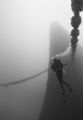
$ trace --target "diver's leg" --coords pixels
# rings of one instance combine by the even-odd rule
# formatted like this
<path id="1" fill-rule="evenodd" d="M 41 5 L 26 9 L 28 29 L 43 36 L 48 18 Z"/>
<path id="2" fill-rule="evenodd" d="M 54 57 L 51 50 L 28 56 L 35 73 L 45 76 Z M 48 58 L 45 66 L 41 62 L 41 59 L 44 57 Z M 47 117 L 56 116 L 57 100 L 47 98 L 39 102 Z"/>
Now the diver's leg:
<path id="1" fill-rule="evenodd" d="M 60 81 L 59 80 L 62 91 L 63 99 L 63 103 L 66 104 L 67 103 L 65 94 L 65 90 L 62 82 Z"/>
<path id="2" fill-rule="evenodd" d="M 65 92 L 65 90 L 62 82 L 60 80 L 59 82 L 62 90 L 62 94 L 66 93 Z"/>
<path id="3" fill-rule="evenodd" d="M 63 80 L 63 76 L 62 72 L 57 72 L 57 77 L 59 81 L 62 92 L 64 105 L 65 103 L 66 105 L 67 100 L 66 102 L 65 90 L 63 85 L 63 81 L 61 80 Z"/>
<path id="4" fill-rule="evenodd" d="M 73 92 L 72 88 L 67 82 L 63 81 L 63 82 L 68 88 L 70 92 Z"/>
<path id="5" fill-rule="evenodd" d="M 57 77 L 59 81 L 61 89 L 62 89 L 62 94 L 66 93 L 65 92 L 65 89 L 64 88 L 62 78 L 63 80 L 63 76 L 61 72 L 57 72 Z"/>

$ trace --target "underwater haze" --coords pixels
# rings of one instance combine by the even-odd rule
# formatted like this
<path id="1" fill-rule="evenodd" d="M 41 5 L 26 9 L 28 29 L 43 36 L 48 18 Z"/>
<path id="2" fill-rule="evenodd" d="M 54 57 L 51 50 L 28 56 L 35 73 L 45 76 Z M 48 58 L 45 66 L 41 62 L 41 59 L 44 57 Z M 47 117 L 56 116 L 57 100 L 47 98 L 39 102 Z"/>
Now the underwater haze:
<path id="1" fill-rule="evenodd" d="M 54 0 L 18 0 L 2 0 L 4 1 L 0 1 L 0 83 L 6 83 L 20 80 L 29 77 L 46 69 L 49 68 L 49 62 L 50 58 L 64 51 L 68 46 L 70 38 L 69 36 L 69 32 L 71 28 L 70 22 L 71 12 L 70 7 L 67 7 L 68 5 L 70 6 L 70 2 L 65 2 L 65 0 L 61 1 L 62 0 L 58 0 L 58 2 Z M 54 119 L 59 120 L 62 118 L 65 120 L 71 119 L 73 114 L 73 118 L 75 118 L 73 112 L 71 110 L 73 104 L 73 111 L 75 108 L 76 104 L 78 104 L 75 114 L 76 113 L 80 110 L 79 102 L 80 100 L 78 98 L 74 105 L 74 99 L 78 97 L 83 98 L 82 96 L 82 92 L 80 93 L 83 87 L 82 84 L 82 77 L 83 79 L 82 70 L 82 57 L 81 58 L 79 57 L 81 65 L 80 63 L 79 72 L 80 70 L 81 72 L 77 73 L 79 64 L 78 62 L 77 66 L 78 65 L 76 68 L 77 69 L 76 74 L 80 74 L 76 76 L 79 76 L 81 76 L 80 83 L 78 81 L 78 77 L 77 78 L 77 83 L 74 78 L 74 75 L 72 78 L 72 69 L 68 74 L 70 78 L 74 79 L 73 86 L 77 91 L 75 93 L 76 97 L 71 98 L 69 102 L 71 102 L 65 107 L 63 106 L 62 99 L 58 82 L 54 74 L 49 71 L 48 71 L 41 75 L 22 83 L 13 85 L 11 86 L 1 87 L 0 85 L 0 120 L 40 120 L 38 119 L 46 120 L 46 115 L 48 116 L 48 120 L 49 120 L 51 115 L 53 115 Z M 65 116 L 65 112 L 60 112 L 61 108 L 64 111 L 68 110 L 67 115 L 70 113 L 70 118 L 69 116 Z M 79 87 L 77 85 L 80 84 L 81 82 L 81 88 L 78 93 L 78 91 Z M 48 108 L 49 104 L 55 107 L 52 108 L 49 107 L 49 111 Z M 43 109 L 47 111 L 45 115 L 42 111 Z M 45 99 L 46 99 L 47 105 L 48 106 L 44 107 L 45 103 Z M 82 38 L 83 38 L 82 34 L 80 36 L 81 42 L 82 44 Z M 81 33 L 83 32 L 83 27 L 81 27 Z M 81 56 L 79 53 L 83 53 L 81 48 L 81 52 L 77 53 Z M 53 94 L 52 99 L 49 95 L 51 95 Z M 47 91 L 48 93 L 48 97 L 46 95 Z M 68 12 L 70 13 L 67 17 Z M 81 106 L 82 104 L 82 99 L 81 100 Z M 60 6 L 60 10 L 58 6 Z M 75 76 L 75 72 L 74 70 L 74 74 Z M 74 83 L 76 82 L 76 85 Z M 53 87 L 52 89 L 50 88 Z"/>

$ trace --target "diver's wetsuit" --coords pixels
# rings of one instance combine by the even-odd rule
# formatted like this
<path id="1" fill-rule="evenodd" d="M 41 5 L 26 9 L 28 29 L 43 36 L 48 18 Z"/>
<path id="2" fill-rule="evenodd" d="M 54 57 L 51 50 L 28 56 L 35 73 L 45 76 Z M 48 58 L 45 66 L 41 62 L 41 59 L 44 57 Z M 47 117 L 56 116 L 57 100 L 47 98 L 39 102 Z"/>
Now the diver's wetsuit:
<path id="1" fill-rule="evenodd" d="M 65 91 L 63 84 L 65 84 L 68 88 L 70 92 L 72 92 L 72 88 L 70 86 L 67 82 L 63 81 L 63 76 L 64 64 L 59 60 L 55 58 L 54 58 L 53 62 L 51 66 L 51 69 L 55 72 L 56 72 L 57 77 L 59 81 L 62 91 L 62 95 L 63 93 L 64 95 Z"/>
<path id="2" fill-rule="evenodd" d="M 60 84 L 62 90 L 62 94 L 64 94 L 65 90 L 63 86 L 63 65 L 60 60 L 57 60 L 57 63 L 55 67 L 56 67 L 56 71 L 55 69 L 56 73 L 56 74 Z"/>

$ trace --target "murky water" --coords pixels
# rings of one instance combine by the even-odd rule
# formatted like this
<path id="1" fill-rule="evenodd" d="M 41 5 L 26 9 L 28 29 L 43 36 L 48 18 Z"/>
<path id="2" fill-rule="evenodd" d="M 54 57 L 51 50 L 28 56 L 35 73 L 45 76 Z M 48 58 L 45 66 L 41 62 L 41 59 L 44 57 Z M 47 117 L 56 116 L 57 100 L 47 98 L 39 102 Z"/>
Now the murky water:
<path id="1" fill-rule="evenodd" d="M 48 9 L 45 9 L 47 4 L 45 0 L 45 4 L 44 5 L 42 1 L 37 1 L 33 2 L 32 0 L 28 1 L 24 0 L 24 2 L 21 0 L 13 0 L 6 0 L 8 1 L 3 0 L 0 5 L 1 11 L 0 16 L 1 14 L 0 21 L 0 55 L 0 83 L 14 81 L 31 76 L 49 67 L 49 59 L 57 54 L 61 53 L 65 50 L 69 43 L 69 35 L 65 29 L 61 25 L 56 22 L 55 21 L 55 12 L 53 12 L 55 7 L 55 5 L 53 5 L 53 1 L 48 3 Z M 58 82 L 54 74 L 49 71 L 49 73 L 47 70 L 47 72 L 38 77 L 37 77 L 33 79 L 17 85 L 6 87 L 0 87 L 0 120 L 38 120 L 40 116 L 40 120 L 44 115 L 43 113 L 41 118 L 40 111 L 41 113 L 42 109 L 46 95 L 46 92 L 50 93 L 50 101 L 46 100 L 48 104 L 54 106 L 51 110 L 52 110 L 52 114 L 49 112 L 50 110 L 50 106 L 48 111 L 47 108 L 49 107 L 46 107 L 46 115 L 54 115 L 58 118 L 59 112 L 61 115 L 61 110 L 60 112 L 58 111 L 62 108 L 63 112 L 69 109 L 67 114 L 68 116 L 70 111 L 71 111 L 70 119 L 72 116 L 72 112 L 71 110 L 73 105 L 73 111 L 76 106 L 77 102 L 78 104 L 78 108 L 77 113 L 79 109 L 79 100 L 78 98 L 74 105 L 73 104 L 75 99 L 76 98 L 80 95 L 81 102 L 82 104 L 82 91 L 81 94 L 80 92 L 82 89 L 82 85 L 81 83 L 81 88 L 78 93 L 78 78 L 73 84 L 76 82 L 76 86 L 74 85 L 73 85 L 75 89 L 77 89 L 76 93 L 75 93 L 77 96 L 72 98 L 74 98 L 72 104 L 71 103 L 65 108 L 64 108 L 62 103 L 62 99 L 59 92 L 59 87 Z M 72 73 L 72 69 L 71 72 L 68 72 L 68 75 L 70 75 L 72 79 L 75 77 L 69 74 Z M 64 112 L 62 114 L 64 119 L 65 118 L 68 120 L 66 115 L 66 118 Z M 62 16 L 60 15 L 57 19 L 64 21 L 63 19 L 58 19 Z M 81 70 L 83 66 L 81 66 L 82 62 L 80 62 Z M 79 71 L 81 71 L 78 63 L 77 69 L 79 66 Z M 80 82 L 82 83 L 82 78 L 81 76 Z M 79 62 L 83 58 L 77 57 L 80 59 Z M 82 75 L 82 71 L 78 76 Z M 52 12 L 49 10 L 53 8 Z M 56 110 L 56 114 L 55 115 L 55 110 Z M 38 6 L 34 5 L 38 4 Z M 44 9 L 40 9 L 40 7 L 42 8 Z M 78 73 L 77 70 L 76 73 Z M 75 75 L 75 70 L 74 73 Z M 52 86 L 52 91 L 51 89 Z M 57 98 L 55 99 L 52 98 Z M 54 112 L 53 110 L 54 107 Z"/>
<path id="2" fill-rule="evenodd" d="M 69 36 L 65 30 L 57 23 L 55 22 L 51 24 L 50 23 L 49 28 L 50 34 L 47 34 L 50 36 L 49 39 L 45 39 L 41 41 L 42 40 L 37 40 L 37 44 L 34 40 L 21 40 L 21 44 L 19 41 L 19 37 L 18 35 L 18 40 L 12 40 L 6 41 L 4 38 L 4 41 L 2 45 L 4 45 L 2 49 L 3 51 L 2 61 L 1 68 L 2 68 L 1 73 L 1 82 L 15 81 L 20 79 L 25 78 L 43 70 L 50 66 L 48 64 L 48 62 L 50 57 L 54 56 L 55 55 L 60 52 L 65 50 L 68 44 L 68 40 L 69 40 L 68 36 Z M 7 119 L 17 120 L 21 119 L 20 120 L 26 119 L 25 120 L 29 119 L 30 120 L 36 120 L 39 118 L 40 112 L 42 108 L 44 100 L 44 98 L 47 88 L 48 76 L 48 72 L 45 73 L 38 77 L 21 84 L 15 85 L 13 86 L 0 88 L 1 89 L 0 93 L 1 97 L 0 102 L 1 109 L 0 110 L 0 116 L 2 120 Z M 33 34 L 34 38 L 36 39 L 36 36 L 34 35 Z M 61 40 L 64 42 L 63 43 L 59 41 Z M 55 35 L 56 37 L 56 43 L 55 40 Z M 44 33 L 45 31 L 45 26 L 44 28 Z M 53 33 L 54 31 L 54 35 Z M 56 45 L 57 43 L 57 47 Z M 42 47 L 43 45 L 43 49 Z"/>
<path id="3" fill-rule="evenodd" d="M 7 1 L 2 1 L 1 4 L 1 10 L 2 10 L 0 27 L 1 31 L 0 38 L 0 51 L 1 55 L 0 60 L 0 82 L 5 82 L 14 81 L 31 76 L 39 72 L 40 72 L 48 67 L 49 49 L 49 32 L 48 25 L 42 16 L 38 17 L 37 12 L 37 10 L 34 17 L 34 9 L 32 9 L 33 5 L 31 7 L 32 2 L 14 1 L 7 0 L 9 1 Z M 0 120 L 37 120 L 42 105 L 43 97 L 45 92 L 45 88 L 47 79 L 47 72 L 39 77 L 33 79 L 22 84 L 16 85 L 9 87 L 4 88 L 0 87 Z"/>

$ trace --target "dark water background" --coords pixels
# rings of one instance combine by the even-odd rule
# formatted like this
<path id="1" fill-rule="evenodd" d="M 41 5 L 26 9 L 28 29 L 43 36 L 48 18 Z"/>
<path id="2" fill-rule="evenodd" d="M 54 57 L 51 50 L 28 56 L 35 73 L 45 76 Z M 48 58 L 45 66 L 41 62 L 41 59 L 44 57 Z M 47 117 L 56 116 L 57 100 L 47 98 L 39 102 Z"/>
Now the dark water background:
<path id="1" fill-rule="evenodd" d="M 67 102 L 68 103 L 64 104 L 64 99 L 62 95 L 61 96 L 61 91 L 58 80 L 57 79 L 55 72 L 54 74 L 50 69 L 48 72 L 48 76 L 47 87 L 46 92 L 42 109 L 40 113 L 40 115 L 39 120 L 51 120 L 49 119 L 56 120 L 63 120 L 61 119 L 68 120 L 82 120 L 83 118 L 82 111 L 83 113 L 83 93 L 82 95 L 83 87 L 83 76 L 82 78 L 83 70 L 83 64 L 82 62 L 83 58 L 82 53 L 83 49 L 78 43 L 78 47 L 76 52 L 75 59 L 76 60 L 72 61 L 70 55 L 64 56 L 60 59 L 62 59 L 64 63 L 66 59 L 67 65 L 67 67 L 65 67 L 66 71 L 66 75 L 64 76 L 64 80 L 66 81 L 72 86 L 73 90 L 73 94 L 69 93 L 69 92 L 66 86 L 65 88 L 66 90 L 66 98 Z M 65 48 L 68 44 L 68 39 L 70 40 L 68 36 L 68 33 L 67 35 L 65 30 L 65 32 L 61 31 L 61 26 L 58 26 L 58 28 L 60 31 L 60 36 L 57 34 L 52 34 L 50 41 L 51 40 L 50 46 L 51 44 L 50 52 L 50 56 L 52 57 L 56 55 L 58 54 L 56 53 L 60 53 L 65 50 L 67 49 Z M 51 25 L 51 29 L 52 33 L 56 31 L 56 22 L 52 24 Z M 60 37 L 58 40 L 59 44 L 53 43 L 55 42 L 55 38 L 58 35 L 59 38 Z M 61 35 L 62 33 L 64 37 L 63 36 L 61 40 Z M 57 47 L 52 47 L 55 45 Z M 68 59 L 69 57 L 69 61 Z"/>

